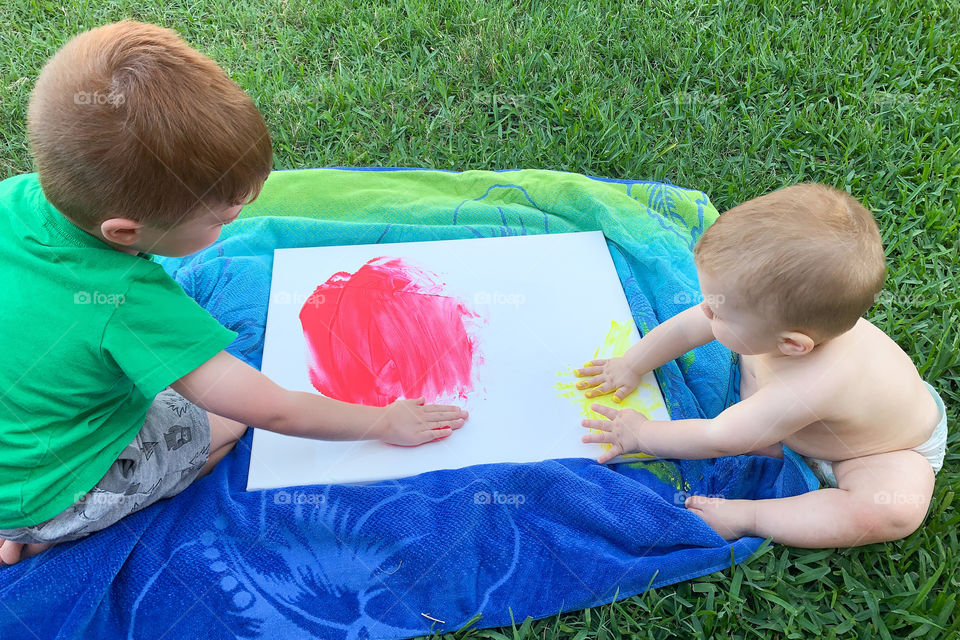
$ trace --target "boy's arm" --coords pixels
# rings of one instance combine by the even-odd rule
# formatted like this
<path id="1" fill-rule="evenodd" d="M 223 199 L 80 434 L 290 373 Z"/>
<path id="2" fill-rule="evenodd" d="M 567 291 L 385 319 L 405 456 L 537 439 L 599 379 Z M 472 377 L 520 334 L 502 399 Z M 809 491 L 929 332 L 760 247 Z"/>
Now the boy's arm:
<path id="1" fill-rule="evenodd" d="M 729 407 L 714 419 L 692 419 L 672 421 L 650 421 L 638 412 L 627 409 L 619 411 L 599 404 L 592 405 L 593 410 L 607 417 L 607 420 L 583 420 L 583 426 L 603 431 L 584 435 L 583 442 L 611 443 L 611 447 L 598 461 L 605 462 L 624 453 L 641 452 L 664 458 L 697 459 L 737 455 L 780 442 L 785 438 L 814 422 L 824 418 L 814 409 L 815 403 L 795 394 L 790 387 L 782 383 L 765 386 L 746 399 Z"/>
<path id="2" fill-rule="evenodd" d="M 598 387 L 586 393 L 587 397 L 595 397 L 617 390 L 616 399 L 621 400 L 635 389 L 643 375 L 697 347 L 714 340 L 710 322 L 703 311 L 702 305 L 695 305 L 665 321 L 653 329 L 638 342 L 629 348 L 621 358 L 600 359 L 589 362 L 584 368 L 575 371 L 576 376 L 588 378 L 577 385 L 579 389 Z"/>
<path id="3" fill-rule="evenodd" d="M 346 403 L 311 393 L 296 392 L 283 389 L 257 370 L 224 351 L 171 385 L 176 391 L 195 404 L 212 413 L 252 426 L 288 435 L 327 440 L 379 439 L 393 444 L 414 445 L 445 437 L 461 426 L 467 414 L 454 406 L 423 405 L 421 400 L 400 400 L 386 407 L 370 407 Z"/>

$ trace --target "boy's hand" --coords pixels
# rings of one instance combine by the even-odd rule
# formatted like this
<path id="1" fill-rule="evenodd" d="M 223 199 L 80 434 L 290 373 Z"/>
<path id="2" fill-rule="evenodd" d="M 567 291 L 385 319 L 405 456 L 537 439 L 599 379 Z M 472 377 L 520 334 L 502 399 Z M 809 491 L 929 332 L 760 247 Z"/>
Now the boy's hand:
<path id="1" fill-rule="evenodd" d="M 425 399 L 421 397 L 416 399 L 402 399 L 394 402 L 386 407 L 386 425 L 380 439 L 387 444 L 406 446 L 414 446 L 449 437 L 453 431 L 462 427 L 467 417 L 467 412 L 455 406 L 445 405 L 424 405 Z"/>
<path id="2" fill-rule="evenodd" d="M 583 377 L 587 379 L 577 383 L 577 389 L 591 389 L 584 394 L 590 398 L 608 394 L 615 391 L 614 401 L 619 402 L 636 389 L 640 382 L 642 374 L 638 375 L 630 366 L 626 358 L 622 357 L 594 360 L 586 363 L 585 367 L 574 371 L 576 377 Z"/>
<path id="3" fill-rule="evenodd" d="M 639 451 L 640 445 L 636 432 L 638 426 L 648 420 L 643 414 L 631 409 L 618 410 L 598 404 L 593 404 L 592 409 L 608 418 L 608 420 L 582 420 L 582 426 L 593 429 L 600 429 L 602 433 L 590 433 L 582 437 L 583 443 L 608 443 L 612 446 L 598 458 L 598 462 L 604 463 L 622 454 Z"/>
<path id="4" fill-rule="evenodd" d="M 397 401 L 385 407 L 351 404 L 309 392 L 290 391 L 280 387 L 260 372 L 224 350 L 170 386 L 189 400 L 209 412 L 252 426 L 290 436 L 339 441 L 379 439 L 391 444 L 412 446 L 446 437 L 464 424 L 469 415 L 457 407 L 444 405 L 424 405 L 424 398 Z"/>

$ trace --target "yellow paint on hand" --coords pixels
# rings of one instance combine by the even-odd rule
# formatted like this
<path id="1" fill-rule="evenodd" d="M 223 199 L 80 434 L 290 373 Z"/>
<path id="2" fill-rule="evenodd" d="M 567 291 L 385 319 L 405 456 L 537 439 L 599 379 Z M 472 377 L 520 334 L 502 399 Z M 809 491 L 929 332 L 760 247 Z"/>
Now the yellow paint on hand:
<path id="1" fill-rule="evenodd" d="M 588 419 L 606 419 L 590 408 L 594 403 L 617 409 L 633 409 L 649 417 L 651 412 L 664 406 L 659 399 L 659 390 L 649 383 L 641 382 L 640 386 L 622 401 L 611 394 L 591 398 L 578 390 L 578 382 L 569 379 L 575 376 L 575 369 L 568 369 L 557 373 L 563 379 L 555 385 L 559 395 L 569 399 L 579 406 L 581 415 Z M 609 358 L 622 356 L 631 345 L 631 326 L 630 321 L 622 323 L 611 321 L 611 326 L 602 343 L 594 353 L 593 358 Z M 623 456 L 630 458 L 652 458 L 648 454 L 634 453 Z M 656 399 L 646 401 L 640 396 L 652 396 Z M 610 448 L 610 444 L 602 443 L 601 445 L 605 451 Z M 599 433 L 599 430 L 591 429 L 592 433 Z"/>

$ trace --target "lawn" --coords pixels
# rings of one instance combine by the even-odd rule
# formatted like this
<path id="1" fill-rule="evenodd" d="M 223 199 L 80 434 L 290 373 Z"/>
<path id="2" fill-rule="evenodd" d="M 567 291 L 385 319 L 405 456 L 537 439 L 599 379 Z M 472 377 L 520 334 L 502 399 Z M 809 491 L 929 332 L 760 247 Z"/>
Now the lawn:
<path id="1" fill-rule="evenodd" d="M 755 4 L 708 2 L 429 0 L 383 1 L 290 0 L 214 2 L 210 0 L 147 2 L 7 0 L 0 35 L 0 174 L 5 177 L 32 170 L 23 125 L 32 82 L 47 56 L 78 31 L 127 16 L 172 27 L 220 63 L 260 106 L 273 136 L 277 169 L 341 165 L 400 166 L 454 169 L 544 168 L 621 178 L 664 180 L 705 191 L 720 211 L 779 186 L 816 180 L 849 190 L 876 213 L 887 248 L 889 271 L 885 290 L 868 317 L 897 341 L 946 400 L 951 426 L 960 418 L 960 287 L 958 283 L 960 219 L 960 2 L 764 2 Z M 956 638 L 960 633 L 957 593 L 960 588 L 960 515 L 952 503 L 960 486 L 959 439 L 953 426 L 946 466 L 939 475 L 929 516 L 921 530 L 903 541 L 838 551 L 765 546 L 741 566 L 604 606 L 494 630 L 464 630 L 452 638 L 710 637 L 803 638 Z"/>

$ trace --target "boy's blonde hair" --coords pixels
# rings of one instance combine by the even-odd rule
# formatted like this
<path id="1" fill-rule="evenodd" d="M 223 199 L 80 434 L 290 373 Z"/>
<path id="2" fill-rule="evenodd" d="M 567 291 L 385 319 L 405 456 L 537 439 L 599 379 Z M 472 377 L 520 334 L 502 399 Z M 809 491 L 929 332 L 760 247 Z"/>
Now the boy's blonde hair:
<path id="1" fill-rule="evenodd" d="M 699 268 L 719 279 L 730 282 L 741 300 L 776 325 L 779 330 L 806 331 L 819 342 L 849 330 L 872 305 L 883 286 L 885 275 L 885 258 L 880 234 L 873 216 L 863 205 L 844 191 L 820 184 L 797 184 L 747 201 L 727 211 L 705 232 L 695 248 L 695 260 Z"/>
<path id="2" fill-rule="evenodd" d="M 46 63 L 33 90 L 28 111 L 28 134 L 42 188 L 49 202 L 81 228 L 92 229 L 108 218 L 125 217 L 158 228 L 168 228 L 209 207 L 247 203 L 257 196 L 272 167 L 272 150 L 268 129 L 251 99 L 208 57 L 191 48 L 171 29 L 125 20 L 76 35 Z"/>

